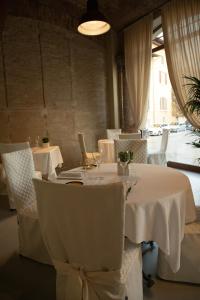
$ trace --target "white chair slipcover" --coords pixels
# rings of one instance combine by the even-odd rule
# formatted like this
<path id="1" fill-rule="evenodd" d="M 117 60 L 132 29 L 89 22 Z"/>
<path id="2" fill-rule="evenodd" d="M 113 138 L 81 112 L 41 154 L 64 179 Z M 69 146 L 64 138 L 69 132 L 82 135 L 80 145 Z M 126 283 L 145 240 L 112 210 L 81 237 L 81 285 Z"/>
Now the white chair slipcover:
<path id="1" fill-rule="evenodd" d="M 123 300 L 127 295 L 129 300 L 143 300 L 142 281 L 141 250 L 139 246 L 127 242 L 124 247 L 124 203 L 122 186 L 120 183 L 104 185 L 92 186 L 86 185 L 81 186 L 70 184 L 66 185 L 55 183 L 41 181 L 34 179 L 35 188 L 37 193 L 38 209 L 42 232 L 55 268 L 57 272 L 57 300 L 93 300 L 102 299 L 107 300 L 114 299 Z"/>
<path id="2" fill-rule="evenodd" d="M 185 282 L 191 283 L 200 284 L 200 207 L 197 207 L 197 220 L 196 222 L 185 225 L 185 229 L 184 238 L 181 245 L 181 251 L 180 268 L 177 273 L 173 273 L 166 260 L 166 255 L 159 249 L 158 264 L 158 276 L 162 278 L 162 279 L 174 281 Z"/>
<path id="3" fill-rule="evenodd" d="M 86 147 L 84 136 L 82 133 L 78 133 L 78 138 L 81 152 L 82 156 L 83 162 L 86 161 L 89 163 L 94 163 L 95 157 L 99 156 L 100 154 L 97 152 L 87 152 Z"/>
<path id="4" fill-rule="evenodd" d="M 23 142 L 19 143 L 0 143 L 0 155 L 2 155 L 4 153 L 8 153 L 25 149 L 30 148 L 30 146 L 29 142 Z M 12 196 L 10 192 L 6 182 L 6 178 L 5 171 L 3 165 L 0 165 L 0 180 L 2 187 L 5 186 L 5 188 L 6 188 L 9 200 L 9 203 L 10 209 L 15 209 L 14 203 L 14 199 L 12 199 Z"/>
<path id="5" fill-rule="evenodd" d="M 133 162 L 136 163 L 146 163 L 147 161 L 147 140 L 143 139 L 132 139 L 124 140 L 126 139 L 122 139 L 118 140 L 114 140 L 115 148 L 115 158 L 117 162 L 118 154 L 119 152 L 123 151 L 132 151 L 133 153 Z"/>
<path id="6" fill-rule="evenodd" d="M 50 263 L 50 259 L 44 244 L 41 234 L 38 218 L 37 212 L 36 197 L 32 179 L 35 175 L 32 153 L 31 149 L 28 148 L 23 150 L 7 153 L 2 154 L 2 159 L 6 174 L 8 187 L 14 201 L 15 206 L 17 211 L 18 225 L 19 245 L 19 253 L 24 256 L 35 260 L 41 262 L 46 263 Z"/>
<path id="7" fill-rule="evenodd" d="M 169 131 L 168 129 L 163 129 L 163 132 L 161 142 L 160 148 L 159 152 L 154 153 L 150 153 L 148 156 L 148 163 L 152 164 L 165 165 L 166 165 L 166 152 L 168 143 Z"/>
<path id="8" fill-rule="evenodd" d="M 98 149 L 100 154 L 101 152 L 101 159 L 102 163 L 113 163 L 115 161 L 114 152 L 114 141 L 109 139 L 100 139 L 102 140 L 98 140 Z"/>
<path id="9" fill-rule="evenodd" d="M 8 153 L 21 150 L 25 149 L 30 148 L 30 146 L 29 142 L 23 142 L 19 143 L 0 143 L 0 154 L 7 153 Z"/>
<path id="10" fill-rule="evenodd" d="M 119 139 L 119 134 L 121 134 L 122 130 L 120 129 L 108 129 L 106 130 L 107 138 L 107 139 L 116 140 L 114 139 Z"/>
<path id="11" fill-rule="evenodd" d="M 141 133 L 121 133 L 123 134 L 119 134 L 119 139 L 141 139 Z"/>

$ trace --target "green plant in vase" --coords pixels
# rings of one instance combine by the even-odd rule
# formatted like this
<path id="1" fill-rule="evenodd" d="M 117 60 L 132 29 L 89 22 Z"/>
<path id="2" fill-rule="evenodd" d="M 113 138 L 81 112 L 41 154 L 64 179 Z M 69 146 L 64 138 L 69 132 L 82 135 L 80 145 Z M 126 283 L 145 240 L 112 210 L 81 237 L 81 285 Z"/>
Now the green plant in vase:
<path id="1" fill-rule="evenodd" d="M 133 161 L 133 152 L 131 151 L 126 151 L 124 152 L 122 151 L 118 153 L 118 157 L 121 163 L 122 162 L 126 162 L 128 164 Z"/>
<path id="2" fill-rule="evenodd" d="M 132 188 L 130 187 L 132 186 L 127 186 L 128 182 L 127 178 L 125 177 L 129 175 L 129 170 L 128 166 L 132 161 L 133 163 L 133 152 L 131 151 L 126 151 L 124 152 L 122 151 L 118 153 L 119 164 L 118 165 L 118 173 L 119 175 L 123 175 L 124 179 L 123 178 L 124 188 L 126 190 L 125 195 L 125 199 L 127 199 L 130 192 Z M 121 171 L 119 167 L 123 168 L 122 169 L 122 173 Z"/>
<path id="3" fill-rule="evenodd" d="M 42 140 L 42 145 L 44 148 L 48 148 L 49 146 L 49 138 L 47 137 L 43 137 Z"/>
<path id="4" fill-rule="evenodd" d="M 121 173 L 120 169 L 118 169 L 118 171 L 119 175 L 124 175 L 122 176 L 129 175 L 129 173 L 128 164 L 132 162 L 133 160 L 133 152 L 131 151 L 122 151 L 118 153 L 119 166 L 120 165 L 122 169 L 122 174 Z"/>

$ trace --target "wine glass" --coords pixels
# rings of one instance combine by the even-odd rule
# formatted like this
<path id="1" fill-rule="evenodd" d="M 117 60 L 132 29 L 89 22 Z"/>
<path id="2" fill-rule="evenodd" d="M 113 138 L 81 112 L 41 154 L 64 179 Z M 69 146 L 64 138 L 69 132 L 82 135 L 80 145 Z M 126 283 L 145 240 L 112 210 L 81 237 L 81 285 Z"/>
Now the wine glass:
<path id="1" fill-rule="evenodd" d="M 29 141 L 30 147 L 32 143 L 31 136 L 28 136 L 27 139 L 28 143 Z"/>
<path id="2" fill-rule="evenodd" d="M 93 153 L 93 158 L 98 169 L 100 168 L 100 164 L 102 163 L 102 151 L 101 151 L 97 154 Z"/>
<path id="3" fill-rule="evenodd" d="M 40 137 L 38 136 L 36 136 L 35 141 L 35 147 L 39 147 Z"/>

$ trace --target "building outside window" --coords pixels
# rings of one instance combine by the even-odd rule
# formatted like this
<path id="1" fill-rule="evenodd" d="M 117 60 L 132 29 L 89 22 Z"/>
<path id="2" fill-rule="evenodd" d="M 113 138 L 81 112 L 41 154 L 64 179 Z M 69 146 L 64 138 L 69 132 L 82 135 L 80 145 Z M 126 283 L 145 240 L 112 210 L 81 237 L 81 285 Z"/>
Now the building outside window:
<path id="1" fill-rule="evenodd" d="M 161 97 L 160 100 L 160 110 L 167 110 L 167 99 L 165 97 Z"/>

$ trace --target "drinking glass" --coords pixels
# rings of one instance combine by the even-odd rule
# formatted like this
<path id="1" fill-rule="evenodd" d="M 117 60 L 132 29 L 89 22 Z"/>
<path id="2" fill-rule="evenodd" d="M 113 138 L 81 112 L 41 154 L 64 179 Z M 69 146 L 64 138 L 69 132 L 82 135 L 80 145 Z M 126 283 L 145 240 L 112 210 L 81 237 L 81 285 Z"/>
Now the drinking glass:
<path id="1" fill-rule="evenodd" d="M 95 155 L 93 152 L 93 158 L 96 165 L 99 170 L 100 165 L 102 162 L 102 151 L 100 151 L 98 155 Z"/>
<path id="2" fill-rule="evenodd" d="M 39 147 L 40 145 L 39 146 L 40 142 L 40 137 L 38 136 L 36 136 L 35 141 L 35 147 Z"/>
<path id="3" fill-rule="evenodd" d="M 31 148 L 32 143 L 31 136 L 28 136 L 27 139 L 28 143 L 29 142 Z"/>

